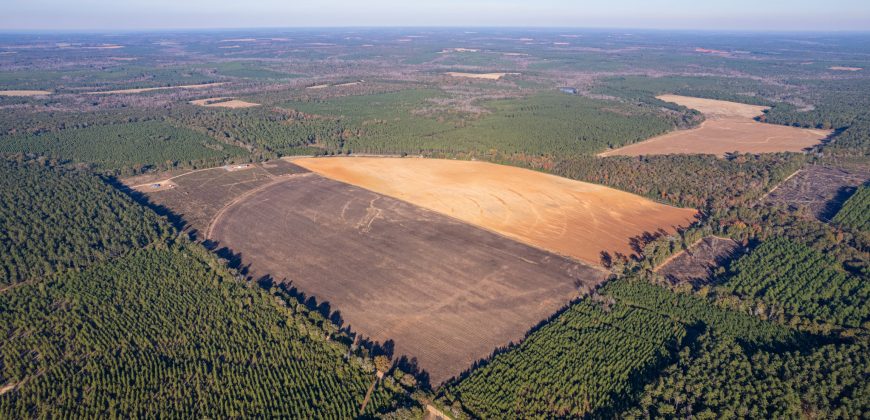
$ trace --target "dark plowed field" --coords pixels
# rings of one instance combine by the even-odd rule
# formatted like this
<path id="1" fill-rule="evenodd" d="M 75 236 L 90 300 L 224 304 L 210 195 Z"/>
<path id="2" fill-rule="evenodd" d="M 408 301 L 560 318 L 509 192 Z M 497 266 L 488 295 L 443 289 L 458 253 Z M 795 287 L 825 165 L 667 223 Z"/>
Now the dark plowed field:
<path id="1" fill-rule="evenodd" d="M 395 354 L 416 358 L 420 367 L 430 373 L 433 386 L 470 367 L 471 363 L 490 354 L 495 349 L 522 338 L 526 331 L 586 290 L 603 281 L 606 273 L 401 201 L 312 174 L 294 177 L 266 186 L 220 212 L 210 238 L 239 255 L 254 277 L 267 276 L 290 283 L 299 290 L 338 311 L 346 327 L 379 342 L 395 340 Z"/>
<path id="2" fill-rule="evenodd" d="M 230 170 L 220 167 L 197 171 L 177 176 L 172 179 L 177 187 L 158 191 L 149 191 L 147 185 L 138 191 L 145 193 L 152 203 L 164 206 L 183 219 L 185 225 L 199 237 L 204 237 L 210 223 L 220 210 L 242 195 L 285 176 L 304 173 L 308 171 L 287 161 L 277 160 L 249 165 L 246 169 Z M 159 181 L 158 177 L 153 181 Z"/>

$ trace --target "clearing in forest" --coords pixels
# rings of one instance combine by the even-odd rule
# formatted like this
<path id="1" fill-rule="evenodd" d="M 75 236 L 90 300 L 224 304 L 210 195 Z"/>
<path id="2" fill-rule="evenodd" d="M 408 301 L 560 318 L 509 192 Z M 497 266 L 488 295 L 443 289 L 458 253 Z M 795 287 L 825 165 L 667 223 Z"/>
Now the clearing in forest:
<path id="1" fill-rule="evenodd" d="M 53 92 L 41 90 L 0 90 L 0 96 L 38 96 L 49 95 Z"/>
<path id="2" fill-rule="evenodd" d="M 85 92 L 86 95 L 113 94 L 128 94 L 139 93 L 162 90 L 179 89 L 202 89 L 219 86 L 226 84 L 222 82 L 211 83 L 192 85 L 169 86 L 165 87 L 141 88 L 129 89 L 102 91 Z"/>
<path id="3" fill-rule="evenodd" d="M 602 251 L 632 255 L 631 239 L 647 233 L 673 232 L 677 226 L 686 226 L 693 221 L 698 211 L 664 205 L 633 194 L 602 186 L 568 179 L 525 169 L 482 162 L 431 159 L 347 157 L 343 158 L 304 158 L 292 160 L 296 164 L 330 178 L 403 200 L 501 234 L 529 245 L 594 264 L 600 264 Z"/>
<path id="4" fill-rule="evenodd" d="M 477 73 L 455 72 L 448 72 L 444 74 L 454 77 L 458 77 L 471 78 L 493 80 L 498 80 L 505 76 L 509 74 L 516 74 L 514 73 Z"/>
<path id="5" fill-rule="evenodd" d="M 673 284 L 681 284 L 685 283 L 698 284 L 706 282 L 711 279 L 716 269 L 730 260 L 742 250 L 741 246 L 732 239 L 713 236 L 707 236 L 685 250 L 678 253 L 656 268 L 656 272 L 664 277 Z"/>
<path id="6" fill-rule="evenodd" d="M 754 119 L 764 113 L 766 107 L 724 101 L 663 94 L 659 99 L 697 110 L 704 114 L 707 119 L 698 127 L 669 133 L 644 141 L 601 153 L 599 157 L 677 154 L 712 154 L 723 156 L 730 152 L 749 153 L 799 152 L 816 145 L 831 134 L 832 130 L 808 129 L 759 122 Z"/>
<path id="7" fill-rule="evenodd" d="M 805 210 L 807 214 L 822 221 L 829 221 L 839 210 L 844 202 L 853 194 L 856 189 L 870 178 L 870 168 L 864 167 L 851 168 L 829 167 L 813 165 L 800 170 L 797 174 L 789 178 L 767 195 L 764 200 L 767 204 L 782 205 L 794 210 Z"/>
<path id="8" fill-rule="evenodd" d="M 259 106 L 260 104 L 224 97 L 219 97 L 215 98 L 209 98 L 190 101 L 190 104 L 207 107 L 219 107 L 235 109 L 242 108 L 247 108 Z"/>

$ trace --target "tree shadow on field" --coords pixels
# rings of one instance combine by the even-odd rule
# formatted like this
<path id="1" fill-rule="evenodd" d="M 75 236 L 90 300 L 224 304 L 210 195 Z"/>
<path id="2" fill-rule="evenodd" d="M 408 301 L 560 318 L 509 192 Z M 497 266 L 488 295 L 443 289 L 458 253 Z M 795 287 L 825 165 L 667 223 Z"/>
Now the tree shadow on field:
<path id="1" fill-rule="evenodd" d="M 409 358 L 403 355 L 396 360 L 395 366 L 403 372 L 412 376 L 416 379 L 418 385 L 424 390 L 431 391 L 430 375 L 424 370 L 419 367 L 417 359 L 415 357 Z"/>
<path id="2" fill-rule="evenodd" d="M 258 279 L 258 284 L 267 289 L 277 287 L 287 296 L 293 299 L 298 303 L 304 305 L 309 311 L 317 313 L 329 322 L 338 327 L 338 335 L 334 338 L 343 342 L 352 349 L 359 349 L 361 356 L 372 357 L 383 355 L 395 361 L 395 365 L 407 374 L 412 375 L 423 389 L 431 390 L 430 377 L 429 373 L 419 367 L 417 359 L 408 357 L 404 355 L 395 360 L 395 342 L 391 339 L 381 342 L 372 339 L 354 331 L 351 325 L 346 324 L 339 310 L 333 310 L 328 301 L 318 301 L 315 296 L 308 295 L 294 286 L 292 282 L 285 279 L 276 283 L 273 278 L 267 275 Z"/>

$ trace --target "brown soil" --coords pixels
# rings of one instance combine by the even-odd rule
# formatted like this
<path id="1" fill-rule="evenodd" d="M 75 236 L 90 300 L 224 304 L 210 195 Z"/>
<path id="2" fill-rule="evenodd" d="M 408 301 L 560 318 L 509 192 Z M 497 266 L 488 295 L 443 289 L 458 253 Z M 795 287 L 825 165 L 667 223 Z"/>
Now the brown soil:
<path id="1" fill-rule="evenodd" d="M 688 107 L 700 111 L 708 118 L 697 128 L 672 132 L 651 139 L 599 154 L 600 157 L 675 154 L 713 154 L 721 156 L 731 152 L 750 153 L 799 152 L 816 145 L 832 134 L 831 130 L 806 129 L 758 122 L 753 119 L 762 114 L 765 107 L 715 100 L 669 95 L 661 95 L 659 99 Z"/>
<path id="2" fill-rule="evenodd" d="M 308 172 L 301 168 L 283 160 L 277 160 L 258 164 L 253 164 L 242 170 L 235 170 L 231 167 L 219 167 L 190 171 L 177 171 L 143 175 L 123 180 L 124 184 L 145 194 L 153 203 L 167 207 L 182 218 L 188 228 L 192 229 L 192 233 L 205 232 L 215 215 L 238 196 L 285 176 Z M 153 189 L 148 186 L 158 183 L 171 182 L 176 186 L 170 189 Z"/>
<path id="3" fill-rule="evenodd" d="M 49 95 L 53 92 L 41 90 L 0 90 L 0 96 L 38 96 Z"/>
<path id="4" fill-rule="evenodd" d="M 88 95 L 111 94 L 124 94 L 139 93 L 153 91 L 175 89 L 203 89 L 223 85 L 227 83 L 218 82 L 220 83 L 211 83 L 195 85 L 185 85 L 165 87 L 145 88 L 129 89 L 105 91 L 84 92 Z"/>
<path id="5" fill-rule="evenodd" d="M 224 208 L 215 218 L 210 239 L 235 254 L 254 279 L 267 276 L 296 288 L 339 314 L 343 326 L 381 343 L 393 339 L 396 356 L 415 357 L 420 367 L 428 373 L 434 386 L 470 367 L 473 362 L 489 355 L 493 349 L 521 339 L 526 331 L 581 294 L 603 281 L 609 273 L 520 243 L 411 204 L 313 174 L 287 177 L 251 191 Z"/>
<path id="6" fill-rule="evenodd" d="M 428 159 L 347 157 L 343 158 L 297 158 L 294 163 L 330 178 L 403 200 L 411 203 L 493 231 L 533 246 L 594 264 L 599 264 L 601 252 L 631 254 L 630 239 L 646 232 L 654 233 L 660 229 L 670 232 L 677 226 L 685 226 L 693 221 L 696 210 L 671 207 L 628 193 L 598 185 L 576 181 L 525 169 L 482 162 Z"/>

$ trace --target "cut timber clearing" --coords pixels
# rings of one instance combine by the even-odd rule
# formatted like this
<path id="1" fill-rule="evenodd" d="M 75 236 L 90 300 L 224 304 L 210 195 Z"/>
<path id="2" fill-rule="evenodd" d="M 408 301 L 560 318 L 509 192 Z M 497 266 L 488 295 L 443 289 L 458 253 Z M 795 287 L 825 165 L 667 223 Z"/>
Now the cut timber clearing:
<path id="1" fill-rule="evenodd" d="M 654 270 L 663 276 L 672 284 L 679 284 L 690 283 L 694 285 L 702 284 L 709 281 L 717 268 L 722 266 L 742 251 L 741 245 L 729 238 L 722 238 L 714 236 L 709 236 L 699 240 L 690 247 L 672 256 Z"/>
<path id="2" fill-rule="evenodd" d="M 658 99 L 698 110 L 707 118 L 699 127 L 671 132 L 648 140 L 600 153 L 598 157 L 655 155 L 672 154 L 713 154 L 721 157 L 731 152 L 748 153 L 799 152 L 817 145 L 832 134 L 832 130 L 808 129 L 759 122 L 754 119 L 763 114 L 766 107 L 716 100 L 670 95 L 661 95 Z"/>
<path id="3" fill-rule="evenodd" d="M 686 226 L 692 223 L 698 211 L 664 205 L 636 195 L 603 186 L 568 179 L 525 169 L 482 162 L 432 159 L 347 157 L 343 158 L 304 158 L 292 160 L 298 165 L 327 177 L 412 203 L 498 233 L 529 245 L 594 264 L 600 264 L 602 251 L 627 255 L 633 253 L 630 243 L 632 238 L 661 230 L 671 233 L 679 226 Z"/>

